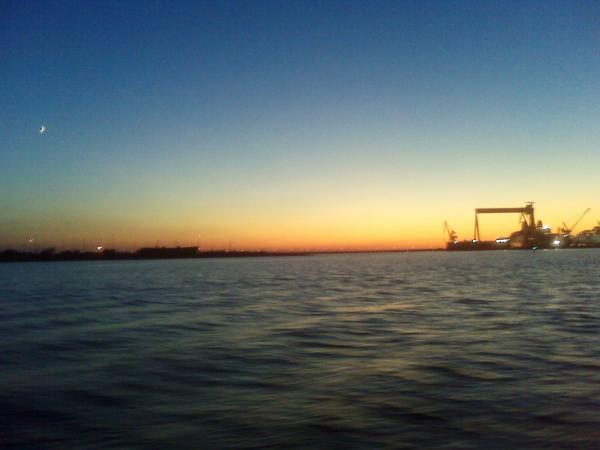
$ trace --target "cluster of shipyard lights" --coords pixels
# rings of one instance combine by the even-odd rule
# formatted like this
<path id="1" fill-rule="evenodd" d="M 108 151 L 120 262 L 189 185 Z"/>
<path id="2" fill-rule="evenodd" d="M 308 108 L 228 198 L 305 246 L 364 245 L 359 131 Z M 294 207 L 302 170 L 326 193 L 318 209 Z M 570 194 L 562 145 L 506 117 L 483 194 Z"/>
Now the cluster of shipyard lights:
<path id="1" fill-rule="evenodd" d="M 505 244 L 509 242 L 511 238 L 505 237 L 501 237 L 494 240 L 498 244 Z M 553 245 L 557 247 L 561 245 L 562 241 L 560 239 L 556 239 L 552 241 Z M 543 225 L 541 229 L 543 231 L 548 231 L 548 233 L 551 229 L 551 226 L 547 225 Z M 473 239 L 471 243 L 475 243 L 479 242 L 477 239 Z M 459 242 L 456 240 L 452 243 L 456 244 Z M 567 237 L 567 234 L 562 236 Z"/>
<path id="2" fill-rule="evenodd" d="M 504 244 L 509 242 L 511 240 L 508 238 L 498 238 L 494 241 L 498 244 Z M 553 245 L 556 246 L 560 246 L 562 241 L 558 239 L 554 239 L 556 240 L 553 240 Z M 476 239 L 471 242 L 476 243 L 478 242 Z"/>

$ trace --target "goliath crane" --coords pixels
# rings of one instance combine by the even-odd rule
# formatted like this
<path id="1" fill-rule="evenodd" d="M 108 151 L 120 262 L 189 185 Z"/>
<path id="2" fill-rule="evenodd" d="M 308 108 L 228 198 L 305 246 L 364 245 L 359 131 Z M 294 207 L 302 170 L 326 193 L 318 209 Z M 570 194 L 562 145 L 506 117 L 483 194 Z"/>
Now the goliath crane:
<path id="1" fill-rule="evenodd" d="M 570 228 L 563 221 L 563 227 L 561 231 L 560 232 L 565 235 L 571 235 L 575 228 L 590 210 L 590 208 L 587 208 L 579 217 L 573 224 Z"/>
<path id="2" fill-rule="evenodd" d="M 456 242 L 457 240 L 457 236 L 454 230 L 453 231 L 446 220 L 444 223 L 444 231 L 448 233 L 448 238 L 449 242 Z"/>
<path id="3" fill-rule="evenodd" d="M 480 236 L 478 214 L 500 213 L 515 213 L 519 214 L 519 219 L 522 228 L 521 231 L 522 236 L 527 240 L 533 240 L 536 228 L 534 214 L 534 208 L 533 206 L 534 202 L 527 202 L 525 207 L 509 208 L 479 208 L 475 209 L 475 218 L 474 237 L 473 242 L 477 242 L 481 240 Z"/>

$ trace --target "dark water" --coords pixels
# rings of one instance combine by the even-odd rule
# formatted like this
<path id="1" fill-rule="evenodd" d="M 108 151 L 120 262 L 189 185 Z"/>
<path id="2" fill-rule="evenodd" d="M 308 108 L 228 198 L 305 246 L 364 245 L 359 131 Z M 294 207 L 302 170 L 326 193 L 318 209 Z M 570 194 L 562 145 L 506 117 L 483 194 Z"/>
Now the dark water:
<path id="1" fill-rule="evenodd" d="M 0 446 L 29 448 L 384 448 L 423 447 L 478 448 L 600 447 L 600 250 L 567 251 L 336 255 L 290 258 L 210 260 L 0 264 Z"/>

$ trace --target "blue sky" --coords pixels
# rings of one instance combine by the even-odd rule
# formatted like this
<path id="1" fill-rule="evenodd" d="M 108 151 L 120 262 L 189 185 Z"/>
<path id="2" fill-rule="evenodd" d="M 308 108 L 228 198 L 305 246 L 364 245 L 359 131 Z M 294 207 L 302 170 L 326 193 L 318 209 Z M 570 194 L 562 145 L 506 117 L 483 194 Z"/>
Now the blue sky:
<path id="1" fill-rule="evenodd" d="M 352 246 L 427 245 L 439 238 L 439 223 L 449 216 L 467 234 L 473 207 L 537 200 L 538 210 L 555 222 L 598 204 L 597 170 L 600 166 L 600 50 L 599 3 L 589 2 L 5 2 L 1 3 L 0 114 L 0 208 L 0 245 L 17 245 L 33 233 L 49 245 L 67 235 L 95 242 L 116 235 L 117 244 L 186 241 L 201 233 L 218 245 L 234 240 L 242 247 Z M 42 123 L 48 128 L 44 136 L 36 132 Z"/>

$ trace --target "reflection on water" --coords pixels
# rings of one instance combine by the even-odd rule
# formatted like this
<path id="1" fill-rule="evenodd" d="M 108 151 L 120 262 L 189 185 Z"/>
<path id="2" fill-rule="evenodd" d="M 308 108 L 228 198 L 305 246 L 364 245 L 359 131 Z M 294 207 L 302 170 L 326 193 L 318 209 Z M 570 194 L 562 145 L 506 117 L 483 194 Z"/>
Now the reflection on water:
<path id="1" fill-rule="evenodd" d="M 308 447 L 312 448 L 485 447 L 597 447 L 600 438 L 600 251 L 572 251 L 332 255 L 265 259 L 0 264 L 0 446 L 44 448 L 211 448 Z"/>

